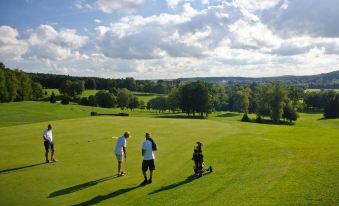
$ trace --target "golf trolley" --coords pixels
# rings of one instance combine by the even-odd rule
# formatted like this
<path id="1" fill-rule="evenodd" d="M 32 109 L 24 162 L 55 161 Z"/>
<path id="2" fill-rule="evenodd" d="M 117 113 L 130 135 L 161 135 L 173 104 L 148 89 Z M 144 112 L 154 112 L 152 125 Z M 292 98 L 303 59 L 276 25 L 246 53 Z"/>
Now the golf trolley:
<path id="1" fill-rule="evenodd" d="M 195 165 L 193 167 L 194 173 L 200 177 L 205 173 L 209 173 L 214 171 L 213 170 L 212 166 L 209 166 L 206 170 L 205 168 L 203 159 L 202 148 L 203 144 L 201 142 L 197 142 L 195 148 L 194 146 L 194 151 L 192 159 L 194 161 Z"/>

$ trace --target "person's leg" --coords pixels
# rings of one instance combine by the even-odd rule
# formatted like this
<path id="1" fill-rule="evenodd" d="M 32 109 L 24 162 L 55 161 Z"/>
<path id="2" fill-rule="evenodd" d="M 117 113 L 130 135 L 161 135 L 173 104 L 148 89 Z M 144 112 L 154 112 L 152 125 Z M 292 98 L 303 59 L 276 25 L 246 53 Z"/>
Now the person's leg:
<path id="1" fill-rule="evenodd" d="M 55 162 L 54 155 L 55 151 L 54 148 L 54 143 L 50 143 L 51 157 L 51 161 L 54 162 Z"/>
<path id="2" fill-rule="evenodd" d="M 152 183 L 152 180 L 153 172 L 155 169 L 155 164 L 154 159 L 149 161 L 149 166 L 148 164 L 150 171 L 150 177 L 148 181 L 148 183 Z"/>
<path id="3" fill-rule="evenodd" d="M 51 151 L 51 161 L 55 162 L 54 155 L 54 151 L 55 153 L 54 149 L 52 150 Z"/>
<path id="4" fill-rule="evenodd" d="M 150 170 L 150 177 L 148 182 L 151 183 L 152 183 L 152 180 L 153 170 Z"/>
<path id="5" fill-rule="evenodd" d="M 121 165 L 122 161 L 118 161 L 118 174 L 122 173 L 121 172 Z"/>
<path id="6" fill-rule="evenodd" d="M 142 166 L 142 173 L 144 177 L 144 181 L 140 184 L 146 184 L 147 182 L 147 174 L 146 176 L 147 168 L 147 162 L 144 160 L 143 159 Z"/>
<path id="7" fill-rule="evenodd" d="M 46 162 L 49 162 L 48 157 L 48 150 L 45 150 L 45 156 Z"/>
<path id="8" fill-rule="evenodd" d="M 49 146 L 49 142 L 48 141 L 44 141 L 45 155 L 45 159 L 47 164 L 49 162 L 48 158 Z"/>

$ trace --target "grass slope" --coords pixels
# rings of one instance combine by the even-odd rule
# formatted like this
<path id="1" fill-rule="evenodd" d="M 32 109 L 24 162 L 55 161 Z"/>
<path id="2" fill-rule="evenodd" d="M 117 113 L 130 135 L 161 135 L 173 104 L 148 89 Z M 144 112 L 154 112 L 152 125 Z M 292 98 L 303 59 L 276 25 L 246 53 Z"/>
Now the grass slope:
<path id="1" fill-rule="evenodd" d="M 43 150 L 41 134 L 47 123 L 40 122 L 0 128 L 0 192 L 1 205 L 171 205 L 339 205 L 339 137 L 339 120 L 318 120 L 322 115 L 302 115 L 295 126 L 283 126 L 239 122 L 239 116 L 217 114 L 207 120 L 167 118 L 133 117 L 83 117 L 79 115 L 77 119 L 64 119 L 51 121 L 54 127 L 53 133 L 56 141 L 56 156 L 59 162 L 55 164 L 43 164 Z M 153 184 L 142 187 L 137 186 L 143 179 L 140 171 L 141 161 L 140 149 L 145 131 L 151 131 L 160 149 L 156 154 L 156 170 Z M 127 176 L 120 178 L 112 177 L 116 172 L 116 162 L 113 152 L 115 141 L 110 137 L 119 135 L 126 130 L 130 130 L 133 136 L 128 142 Z M 192 178 L 192 162 L 191 158 L 193 145 L 197 139 L 205 143 L 204 154 L 206 164 L 215 167 L 215 172 L 200 178 Z M 26 111 L 38 110 L 39 107 L 31 108 Z M 21 107 L 26 107 L 25 102 Z M 0 107 L 2 112 L 3 103 Z"/>

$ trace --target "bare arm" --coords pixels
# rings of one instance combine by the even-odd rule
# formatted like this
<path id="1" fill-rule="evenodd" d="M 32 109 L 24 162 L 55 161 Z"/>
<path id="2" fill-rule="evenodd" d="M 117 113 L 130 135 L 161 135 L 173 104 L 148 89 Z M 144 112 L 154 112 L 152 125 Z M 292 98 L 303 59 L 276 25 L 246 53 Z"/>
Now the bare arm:
<path id="1" fill-rule="evenodd" d="M 43 137 L 44 141 L 49 141 L 44 135 Z"/>

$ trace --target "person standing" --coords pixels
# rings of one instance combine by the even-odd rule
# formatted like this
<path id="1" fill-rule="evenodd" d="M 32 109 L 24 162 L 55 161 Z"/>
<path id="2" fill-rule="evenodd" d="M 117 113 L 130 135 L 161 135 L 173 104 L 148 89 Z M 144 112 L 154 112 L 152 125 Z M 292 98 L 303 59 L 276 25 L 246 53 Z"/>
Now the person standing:
<path id="1" fill-rule="evenodd" d="M 56 160 L 54 158 L 54 144 L 53 139 L 52 128 L 51 124 L 48 124 L 48 128 L 44 131 L 43 136 L 45 151 L 45 155 L 46 163 L 52 162 L 56 162 Z M 49 161 L 48 156 L 49 151 L 51 151 L 51 161 Z"/>
<path id="2" fill-rule="evenodd" d="M 127 142 L 127 138 L 131 137 L 130 132 L 127 131 L 123 134 L 125 135 L 120 136 L 117 140 L 115 148 L 115 153 L 118 163 L 118 177 L 123 176 L 125 174 L 121 169 L 122 162 L 124 157 L 126 161 L 127 153 L 126 152 Z"/>
<path id="3" fill-rule="evenodd" d="M 143 185 L 147 183 L 152 183 L 152 180 L 153 172 L 155 169 L 155 158 L 154 151 L 156 151 L 157 150 L 156 145 L 154 141 L 151 137 L 151 135 L 150 133 L 146 133 L 145 136 L 146 140 L 144 142 L 142 146 L 142 154 L 143 158 L 142 167 L 142 172 L 144 177 L 144 181 L 141 184 Z M 148 180 L 147 181 L 147 177 L 146 173 L 149 168 L 150 172 L 150 176 Z"/>

